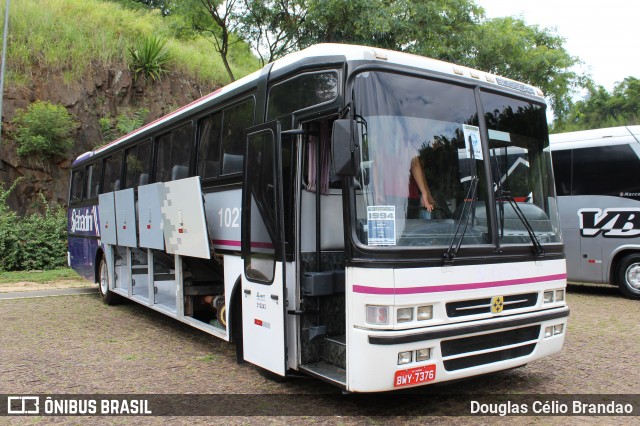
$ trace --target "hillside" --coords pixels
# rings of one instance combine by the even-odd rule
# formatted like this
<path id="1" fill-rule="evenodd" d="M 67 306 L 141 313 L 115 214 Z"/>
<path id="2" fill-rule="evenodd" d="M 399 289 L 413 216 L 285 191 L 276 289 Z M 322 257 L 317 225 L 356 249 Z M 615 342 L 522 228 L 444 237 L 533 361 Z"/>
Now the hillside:
<path id="1" fill-rule="evenodd" d="M 157 13 L 126 10 L 117 4 L 95 0 L 50 0 L 43 2 L 28 0 L 14 0 L 11 5 L 7 54 L 7 67 L 2 115 L 2 142 L 0 146 L 0 180 L 6 189 L 18 178 L 23 178 L 8 200 L 9 206 L 21 214 L 33 207 L 40 191 L 50 201 L 66 205 L 70 165 L 76 156 L 103 144 L 118 135 L 113 128 L 119 118 L 142 118 L 140 123 L 151 121 L 229 82 L 221 60 L 209 41 L 201 38 L 182 40 L 175 37 L 171 21 Z M 78 124 L 74 136 L 74 145 L 66 155 L 48 160 L 18 156 L 12 136 L 12 121 L 18 109 L 23 109 L 38 99 L 63 105 Z M 130 71 L 132 59 L 128 49 L 137 47 L 144 38 L 152 35 L 167 41 L 165 47 L 173 58 L 167 67 L 169 71 L 157 82 L 135 75 Z M 244 45 L 236 44 L 229 58 L 237 78 L 258 68 L 258 62 Z"/>

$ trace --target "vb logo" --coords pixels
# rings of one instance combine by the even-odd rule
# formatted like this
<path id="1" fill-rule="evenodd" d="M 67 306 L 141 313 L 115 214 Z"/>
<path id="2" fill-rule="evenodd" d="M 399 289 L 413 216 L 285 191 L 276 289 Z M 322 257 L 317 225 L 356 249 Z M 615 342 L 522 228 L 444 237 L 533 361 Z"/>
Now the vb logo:
<path id="1" fill-rule="evenodd" d="M 603 211 L 599 209 L 585 208 L 578 211 L 580 226 L 580 232 L 583 237 L 595 237 L 601 234 L 606 238 L 630 238 L 640 236 L 640 209 L 610 208 Z"/>

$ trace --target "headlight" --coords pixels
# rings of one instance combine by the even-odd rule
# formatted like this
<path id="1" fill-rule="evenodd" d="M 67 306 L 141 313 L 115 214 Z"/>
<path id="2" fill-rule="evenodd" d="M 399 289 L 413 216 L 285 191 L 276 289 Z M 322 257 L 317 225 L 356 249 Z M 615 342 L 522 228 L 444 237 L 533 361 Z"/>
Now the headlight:
<path id="1" fill-rule="evenodd" d="M 563 302 L 565 299 L 565 290 L 563 289 L 559 290 L 556 290 L 555 293 L 555 301 L 558 302 Z"/>
<path id="2" fill-rule="evenodd" d="M 426 306 L 421 306 L 417 308 L 417 319 L 420 321 L 432 319 L 433 315 L 433 307 L 430 305 Z"/>
<path id="3" fill-rule="evenodd" d="M 400 352 L 398 355 L 398 365 L 409 364 L 412 360 L 412 353 L 411 351 L 408 351 L 404 352 Z"/>
<path id="4" fill-rule="evenodd" d="M 545 291 L 544 294 L 544 303 L 552 303 L 554 300 L 554 291 Z"/>
<path id="5" fill-rule="evenodd" d="M 366 305 L 366 319 L 367 323 L 377 325 L 389 325 L 388 311 L 390 309 L 386 306 Z"/>
<path id="6" fill-rule="evenodd" d="M 424 361 L 430 359 L 430 355 L 431 349 L 429 348 L 425 348 L 427 349 L 420 349 L 416 351 L 416 362 Z"/>
<path id="7" fill-rule="evenodd" d="M 399 308 L 397 311 L 397 322 L 399 323 L 404 322 L 408 322 L 413 320 L 413 308 Z"/>

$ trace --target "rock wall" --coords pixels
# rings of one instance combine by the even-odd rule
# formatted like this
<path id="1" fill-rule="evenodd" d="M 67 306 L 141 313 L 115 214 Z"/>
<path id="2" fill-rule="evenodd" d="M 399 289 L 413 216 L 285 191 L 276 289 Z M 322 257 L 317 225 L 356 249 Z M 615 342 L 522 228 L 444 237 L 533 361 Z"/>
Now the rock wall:
<path id="1" fill-rule="evenodd" d="M 2 139 L 0 143 L 0 180 L 6 189 L 18 178 L 23 178 L 8 199 L 9 206 L 20 214 L 42 207 L 39 202 L 39 193 L 43 194 L 49 202 L 66 206 L 69 186 L 70 165 L 77 156 L 107 142 L 101 135 L 99 119 L 103 117 L 115 117 L 126 109 L 145 108 L 149 110 L 147 122 L 153 121 L 178 107 L 189 103 L 211 92 L 214 87 L 205 87 L 182 76 L 164 76 L 160 82 L 147 82 L 142 78 L 135 80 L 130 71 L 119 69 L 94 69 L 80 82 L 65 83 L 63 74 L 50 74 L 45 71 L 37 73 L 30 87 L 17 89 L 8 83 L 5 88 L 2 115 Z M 36 100 L 42 100 L 64 105 L 79 123 L 74 136 L 75 144 L 66 156 L 43 161 L 37 158 L 21 157 L 16 154 L 16 145 L 11 138 L 11 123 L 17 109 L 23 109 Z"/>

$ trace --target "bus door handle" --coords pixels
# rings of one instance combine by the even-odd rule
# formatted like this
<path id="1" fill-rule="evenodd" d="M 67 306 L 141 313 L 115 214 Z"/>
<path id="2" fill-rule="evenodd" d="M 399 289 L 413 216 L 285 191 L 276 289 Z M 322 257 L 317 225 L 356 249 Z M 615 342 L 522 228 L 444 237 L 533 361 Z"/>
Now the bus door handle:
<path id="1" fill-rule="evenodd" d="M 247 295 L 250 295 L 251 294 L 251 290 L 249 289 L 244 289 L 244 293 Z"/>

